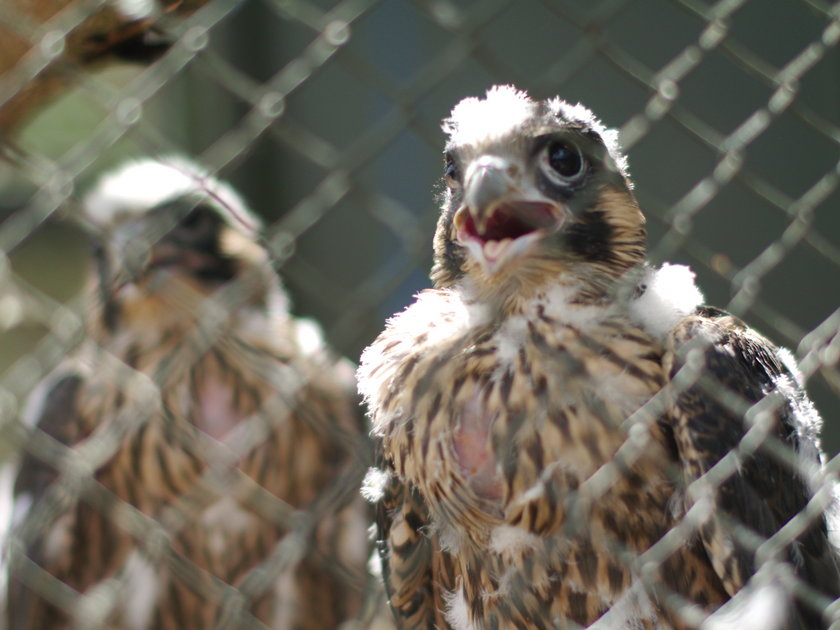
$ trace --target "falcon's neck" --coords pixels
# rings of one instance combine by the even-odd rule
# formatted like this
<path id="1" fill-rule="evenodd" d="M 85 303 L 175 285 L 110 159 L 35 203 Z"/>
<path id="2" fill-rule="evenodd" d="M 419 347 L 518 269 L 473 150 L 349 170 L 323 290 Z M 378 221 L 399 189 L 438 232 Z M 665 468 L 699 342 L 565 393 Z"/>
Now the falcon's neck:
<path id="1" fill-rule="evenodd" d="M 501 321 L 509 317 L 530 314 L 548 308 L 556 312 L 568 310 L 570 314 L 582 311 L 592 313 L 606 310 L 630 301 L 642 272 L 637 269 L 618 279 L 598 274 L 563 273 L 550 276 L 547 282 L 545 276 L 535 283 L 530 277 L 510 278 L 496 286 L 482 282 L 474 282 L 468 277 L 461 280 L 453 287 L 467 302 L 481 305 L 490 315 L 492 319 Z M 578 320 L 577 315 L 572 315 L 572 319 Z"/>
<path id="2" fill-rule="evenodd" d="M 634 267 L 618 279 L 602 277 L 594 283 L 591 276 L 579 276 L 563 275 L 556 277 L 552 283 L 536 284 L 519 291 L 495 292 L 483 290 L 467 278 L 459 281 L 450 290 L 461 300 L 483 314 L 483 322 L 498 323 L 517 316 L 536 317 L 548 316 L 559 323 L 582 327 L 601 320 L 607 316 L 617 315 L 625 317 L 658 338 L 664 338 L 678 321 L 691 313 L 703 303 L 703 296 L 694 281 L 694 274 L 687 266 L 667 264 L 657 268 L 647 265 Z"/>

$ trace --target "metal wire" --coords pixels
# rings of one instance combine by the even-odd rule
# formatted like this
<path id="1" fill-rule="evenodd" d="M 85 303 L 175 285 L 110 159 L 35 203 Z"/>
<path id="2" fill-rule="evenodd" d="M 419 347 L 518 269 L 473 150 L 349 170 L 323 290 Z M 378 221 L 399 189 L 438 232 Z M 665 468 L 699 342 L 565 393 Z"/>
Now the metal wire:
<path id="1" fill-rule="evenodd" d="M 0 165 L 0 413 L 7 482 L 21 451 L 56 464 L 59 478 L 33 510 L 47 524 L 78 499 L 106 513 L 134 537 L 144 553 L 223 606 L 219 628 L 258 623 L 247 610 L 295 562 L 331 501 L 355 492 L 350 480 L 331 488 L 310 510 L 300 510 L 255 487 L 252 507 L 287 533 L 236 588 L 185 560 L 171 542 L 205 504 L 188 496 L 157 519 L 121 500 L 93 476 L 150 410 L 161 404 L 159 386 L 114 358 L 105 368 L 131 386 L 136 403 L 125 411 L 126 421 L 71 449 L 24 421 L 25 401 L 48 374 L 87 340 L 87 296 L 82 287 L 89 259 L 78 223 L 78 201 L 97 176 L 130 156 L 186 154 L 237 186 L 266 224 L 265 238 L 298 314 L 320 321 L 332 346 L 352 360 L 428 280 L 442 144 L 439 122 L 455 102 L 497 83 L 513 83 L 539 97 L 556 95 L 584 103 L 621 132 L 642 206 L 649 220 L 651 260 L 690 262 L 709 301 L 745 319 L 778 343 L 793 347 L 812 395 L 826 420 L 823 440 L 830 457 L 840 450 L 840 430 L 832 420 L 840 414 L 840 214 L 835 209 L 840 199 L 840 4 L 813 0 L 718 0 L 604 0 L 587 4 L 563 0 L 338 0 L 197 0 L 183 13 L 164 2 L 154 30 L 172 43 L 162 57 L 146 65 L 126 65 L 113 55 L 93 59 L 83 37 L 89 24 L 129 3 L 41 1 L 0 6 L 0 35 L 22 43 L 19 54 L 0 60 L 0 113 L 36 86 L 51 85 L 2 130 L 5 162 Z M 771 561 L 775 551 L 794 540 L 831 500 L 824 489 L 840 465 L 832 458 L 823 473 L 802 468 L 785 445 L 768 437 L 765 419 L 779 401 L 770 399 L 752 407 L 708 380 L 699 364 L 689 361 L 671 386 L 678 392 L 698 384 L 751 427 L 737 448 L 686 490 L 696 501 L 678 527 L 640 556 L 627 559 L 664 603 L 690 624 L 702 623 L 702 613 L 657 583 L 656 567 L 701 527 L 711 492 L 759 448 L 821 487 L 807 509 L 767 541 L 744 534 L 740 542 Z M 111 610 L 130 587 L 119 575 L 79 594 L 26 557 L 24 535 L 9 539 L 7 555 L 20 579 L 70 614 L 79 627 L 104 627 Z M 290 403 L 281 396 L 253 418 L 234 445 L 207 454 L 209 465 L 194 493 L 220 493 L 231 484 L 255 484 L 234 465 L 266 439 L 263 418 Z M 662 411 L 658 395 L 625 422 L 630 440 L 570 501 L 600 496 L 647 444 L 637 429 Z M 799 597 L 839 618 L 836 605 L 787 576 Z M 226 331 L 209 331 L 205 344 Z"/>

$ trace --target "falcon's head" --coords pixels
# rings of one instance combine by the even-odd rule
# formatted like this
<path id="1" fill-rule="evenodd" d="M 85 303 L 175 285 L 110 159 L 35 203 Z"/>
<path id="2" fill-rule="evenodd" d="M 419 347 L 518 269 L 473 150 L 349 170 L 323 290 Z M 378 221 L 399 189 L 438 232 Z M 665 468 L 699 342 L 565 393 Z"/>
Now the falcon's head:
<path id="1" fill-rule="evenodd" d="M 435 260 L 432 276 L 437 286 L 445 287 L 466 280 L 479 295 L 499 298 L 523 296 L 547 283 L 579 284 L 596 295 L 624 272 L 645 260 L 645 221 L 633 195 L 625 161 L 616 143 L 616 132 L 608 130 L 586 108 L 557 99 L 535 101 L 509 85 L 490 88 L 484 99 L 468 98 L 457 104 L 442 126 L 449 137 L 445 150 L 445 192 L 435 240 Z"/>
<path id="2" fill-rule="evenodd" d="M 225 291 L 223 297 L 231 312 L 250 306 L 264 306 L 271 295 L 277 293 L 277 280 L 271 268 L 267 251 L 259 242 L 260 223 L 230 186 L 211 177 L 200 167 L 182 158 L 150 159 L 131 163 L 105 175 L 83 201 L 85 215 L 98 234 L 95 250 L 98 266 L 97 282 L 102 305 L 102 323 L 106 329 L 137 323 L 152 327 L 192 319 L 212 295 Z"/>

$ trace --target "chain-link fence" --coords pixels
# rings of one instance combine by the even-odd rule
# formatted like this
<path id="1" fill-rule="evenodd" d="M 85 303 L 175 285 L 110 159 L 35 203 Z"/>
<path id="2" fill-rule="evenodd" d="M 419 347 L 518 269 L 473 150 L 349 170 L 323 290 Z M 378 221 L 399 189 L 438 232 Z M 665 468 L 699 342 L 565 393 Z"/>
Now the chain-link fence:
<path id="1" fill-rule="evenodd" d="M 640 204 L 646 215 L 651 260 L 691 264 L 708 303 L 727 309 L 797 355 L 816 406 L 824 416 L 823 445 L 830 456 L 840 451 L 840 374 L 837 367 L 840 324 L 840 160 L 840 5 L 818 0 L 598 0 L 474 0 L 264 0 L 177 2 L 6 2 L 0 9 L 0 109 L 5 159 L 0 166 L 0 249 L 4 253 L 0 297 L 0 390 L 7 480 L 23 448 L 42 457 L 65 457 L 53 442 L 39 443 L 22 414 L 25 400 L 38 383 L 86 340 L 89 299 L 82 288 L 92 264 L 79 210 L 80 199 L 102 173 L 132 157 L 184 154 L 235 186 L 265 223 L 265 237 L 296 314 L 319 321 L 332 348 L 355 361 L 391 315 L 406 306 L 429 281 L 444 137 L 439 122 L 462 97 L 483 94 L 491 84 L 514 84 L 539 98 L 557 95 L 589 106 L 608 126 L 619 128 Z M 240 622 L 273 624 L 248 608 L 279 579 L 323 513 L 281 501 L 261 514 L 283 532 L 253 564 L 261 569 L 235 583 L 240 601 L 221 582 L 198 588 L 205 599 L 226 602 L 216 628 Z M 80 598 L 76 592 L 33 577 L 29 587 L 52 589 L 48 598 L 85 628 L 106 623 L 108 592 Z M 167 516 L 162 540 L 143 534 L 150 511 L 124 509 L 120 522 L 153 558 L 190 556 L 171 541 L 190 519 Z M 121 511 L 82 481 L 92 470 L 66 470 L 62 477 L 97 515 Z M 206 581 L 206 572 L 180 566 L 182 580 Z M 324 485 L 332 500 L 347 494 L 344 482 Z M 215 492 L 232 481 L 215 479 Z M 357 461 L 369 464 L 366 446 Z"/>

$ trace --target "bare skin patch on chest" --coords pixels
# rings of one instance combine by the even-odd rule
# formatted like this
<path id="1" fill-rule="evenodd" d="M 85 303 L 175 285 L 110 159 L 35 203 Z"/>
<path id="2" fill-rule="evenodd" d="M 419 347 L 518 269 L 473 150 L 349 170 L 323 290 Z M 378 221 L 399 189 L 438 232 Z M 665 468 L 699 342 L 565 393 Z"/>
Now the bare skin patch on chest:
<path id="1" fill-rule="evenodd" d="M 502 482 L 495 455 L 492 450 L 490 439 L 491 428 L 498 415 L 489 411 L 483 403 L 482 391 L 477 391 L 461 406 L 453 438 L 453 448 L 461 473 L 466 479 L 471 489 L 481 498 L 497 502 L 502 499 Z"/>
<path id="2" fill-rule="evenodd" d="M 194 417 L 196 426 L 203 432 L 214 439 L 222 441 L 228 433 L 246 418 L 246 414 L 236 408 L 233 389 L 214 378 L 204 380 L 198 388 L 198 412 Z"/>

